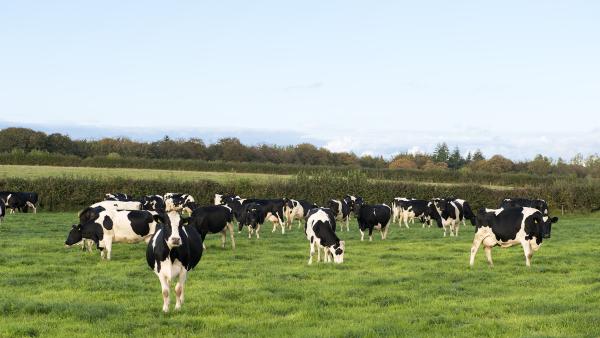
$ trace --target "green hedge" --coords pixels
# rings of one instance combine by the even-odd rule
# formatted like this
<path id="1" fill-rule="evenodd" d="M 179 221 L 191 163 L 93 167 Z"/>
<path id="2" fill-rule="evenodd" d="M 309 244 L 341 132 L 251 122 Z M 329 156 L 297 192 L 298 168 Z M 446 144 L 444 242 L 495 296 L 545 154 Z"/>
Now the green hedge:
<path id="1" fill-rule="evenodd" d="M 0 153 L 0 164 L 66 166 L 79 167 L 126 168 L 180 170 L 222 172 L 259 173 L 294 175 L 305 172 L 313 173 L 330 172 L 340 175 L 347 175 L 355 171 L 359 171 L 371 179 L 394 180 L 408 182 L 414 181 L 421 182 L 471 183 L 490 185 L 517 186 L 531 186 L 550 185 L 560 181 L 567 181 L 572 184 L 586 180 L 560 176 L 537 176 L 528 174 L 512 173 L 501 174 L 484 172 L 467 172 L 447 170 L 436 170 L 432 171 L 401 169 L 376 169 L 349 167 L 307 166 L 283 164 L 244 162 L 230 162 L 176 159 L 155 159 L 115 157 L 105 156 L 91 157 L 83 159 L 73 155 L 50 154 L 41 152 L 23 153 L 16 153 Z"/>
<path id="2" fill-rule="evenodd" d="M 182 182 L 163 180 L 137 180 L 117 178 L 109 180 L 64 177 L 28 179 L 10 178 L 0 180 L 0 190 L 34 191 L 39 193 L 41 209 L 52 211 L 75 211 L 102 199 L 106 192 L 124 192 L 137 196 L 149 194 L 163 194 L 167 192 L 186 192 L 192 194 L 201 205 L 211 204 L 215 192 L 231 192 L 247 197 L 271 198 L 286 197 L 311 200 L 321 204 L 331 198 L 339 198 L 348 193 L 361 195 L 370 203 L 391 203 L 393 197 L 402 196 L 426 199 L 451 195 L 469 200 L 474 208 L 485 207 L 496 207 L 504 197 L 516 197 L 542 198 L 547 200 L 555 213 L 563 207 L 567 212 L 580 211 L 586 212 L 600 204 L 600 186 L 589 184 L 571 184 L 562 182 L 536 187 L 527 187 L 510 190 L 496 190 L 473 184 L 449 186 L 442 185 L 434 186 L 415 183 L 368 181 L 364 173 L 357 172 L 344 176 L 328 172 L 318 175 L 297 175 L 294 179 L 287 181 L 275 181 L 265 184 L 244 180 L 221 184 L 212 181 L 200 180 L 192 182 Z"/>

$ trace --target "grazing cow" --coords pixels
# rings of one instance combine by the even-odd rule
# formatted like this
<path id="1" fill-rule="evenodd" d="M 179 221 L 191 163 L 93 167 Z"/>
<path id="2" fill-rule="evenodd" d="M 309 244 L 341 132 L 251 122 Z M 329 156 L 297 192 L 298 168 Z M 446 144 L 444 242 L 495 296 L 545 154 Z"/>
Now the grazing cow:
<path id="1" fill-rule="evenodd" d="M 390 221 L 391 219 L 391 209 L 387 204 L 369 205 L 363 202 L 359 203 L 355 203 L 354 212 L 357 218 L 359 228 L 361 235 L 361 241 L 364 241 L 364 231 L 369 230 L 369 241 L 372 241 L 372 235 L 373 229 L 379 230 L 383 241 L 386 239 Z"/>
<path id="2" fill-rule="evenodd" d="M 78 244 L 84 240 L 89 240 L 93 241 L 97 248 L 101 250 L 101 259 L 111 260 L 112 243 L 136 243 L 142 241 L 148 242 L 154 233 L 156 227 L 156 223 L 153 217 L 157 213 L 153 212 L 140 210 L 108 210 L 102 207 L 89 207 L 80 212 L 80 223 L 72 227 L 64 244 L 68 247 Z"/>
<path id="3" fill-rule="evenodd" d="M 304 220 L 310 210 L 319 206 L 311 202 L 304 200 L 285 199 L 284 209 L 284 213 L 288 229 L 291 229 L 294 219 L 298 219 L 298 224 L 300 228 L 301 225 L 301 220 Z"/>
<path id="4" fill-rule="evenodd" d="M 412 199 L 399 199 L 395 201 L 399 209 L 399 215 L 402 217 L 399 221 L 399 227 L 401 227 L 403 221 L 406 228 L 409 228 L 408 222 L 414 223 L 415 218 L 419 218 L 424 228 L 429 214 L 428 209 L 429 211 L 428 201 L 424 200 Z"/>
<path id="5" fill-rule="evenodd" d="M 350 214 L 352 210 L 348 202 L 344 199 L 340 200 L 333 199 L 328 201 L 327 205 L 329 209 L 331 209 L 336 216 L 336 218 L 341 220 L 341 221 L 345 222 L 346 226 L 346 230 L 349 231 L 349 222 Z M 343 232 L 343 223 L 341 229 Z"/>
<path id="6" fill-rule="evenodd" d="M 106 194 L 105 195 L 105 200 L 116 201 L 132 201 L 132 197 L 124 193 L 108 193 Z"/>
<path id="7" fill-rule="evenodd" d="M 0 197 L 4 202 L 7 208 L 11 209 L 11 213 L 15 213 L 16 209 L 21 212 L 28 212 L 28 209 L 32 209 L 34 213 L 37 213 L 36 205 L 38 201 L 38 194 L 34 192 L 0 192 Z"/>
<path id="8" fill-rule="evenodd" d="M 483 244 L 487 259 L 490 266 L 493 266 L 491 251 L 493 246 L 509 247 L 520 243 L 523 248 L 525 257 L 526 266 L 530 267 L 533 251 L 537 251 L 542 243 L 544 236 L 551 224 L 559 220 L 555 217 L 551 219 L 545 220 L 542 212 L 534 208 L 526 207 L 509 207 L 492 210 L 480 209 L 477 216 L 477 228 L 471 249 L 470 262 L 470 266 L 473 267 L 475 256 L 481 244 Z"/>
<path id="9" fill-rule="evenodd" d="M 392 223 L 394 223 L 398 222 L 398 223 L 401 228 L 402 221 L 402 217 L 403 213 L 402 211 L 401 202 L 406 201 L 408 201 L 413 200 L 408 198 L 395 197 L 392 202 L 391 206 L 392 210 Z"/>
<path id="10" fill-rule="evenodd" d="M 194 197 L 188 194 L 176 193 L 168 193 L 164 195 L 164 199 L 166 207 L 166 212 L 175 211 L 179 211 L 183 210 L 185 204 L 195 202 Z"/>
<path id="11" fill-rule="evenodd" d="M 217 233 L 221 233 L 221 242 L 223 249 L 225 246 L 226 236 L 226 232 L 229 231 L 233 250 L 235 247 L 233 220 L 233 213 L 231 208 L 225 205 L 213 205 L 211 206 L 201 207 L 195 208 L 191 214 L 189 221 L 189 225 L 194 226 L 201 236 L 203 244 L 206 236 L 209 233 L 213 234 Z"/>
<path id="12" fill-rule="evenodd" d="M 459 203 L 454 201 L 436 198 L 431 200 L 428 204 L 428 223 L 431 223 L 431 217 L 435 220 L 439 228 L 444 228 L 444 238 L 446 235 L 448 229 L 450 232 L 450 236 L 458 236 L 459 227 L 460 223 L 463 219 L 463 211 L 462 207 Z"/>
<path id="13" fill-rule="evenodd" d="M 156 232 L 151 239 L 146 250 L 146 257 L 148 265 L 155 273 L 158 277 L 161 285 L 163 300 L 163 312 L 167 313 L 169 311 L 170 299 L 170 284 L 175 278 L 179 278 L 175 288 L 176 299 L 175 310 L 179 310 L 184 302 L 184 294 L 185 284 L 187 277 L 187 272 L 193 269 L 199 262 L 202 256 L 202 239 L 200 235 L 193 226 L 186 225 L 188 219 L 182 219 L 177 212 L 173 211 L 166 214 L 158 214 L 154 216 L 159 225 Z"/>
<path id="14" fill-rule="evenodd" d="M 142 210 L 157 211 L 155 212 L 164 213 L 166 210 L 166 206 L 164 201 L 164 197 L 160 195 L 148 195 L 140 197 L 140 202 L 142 206 Z"/>
<path id="15" fill-rule="evenodd" d="M 328 208 L 314 208 L 309 211 L 307 215 L 307 220 L 305 224 L 305 234 L 310 243 L 310 254 L 308 264 L 311 264 L 316 249 L 317 252 L 317 262 L 320 262 L 320 251 L 323 250 L 324 254 L 324 262 L 330 262 L 332 258 L 334 263 L 342 263 L 345 250 L 345 242 L 340 240 L 335 233 L 335 214 Z"/>
<path id="16" fill-rule="evenodd" d="M 90 206 L 91 208 L 102 207 L 108 210 L 142 210 L 142 203 L 135 201 L 116 201 L 108 200 L 106 201 L 98 202 Z"/>

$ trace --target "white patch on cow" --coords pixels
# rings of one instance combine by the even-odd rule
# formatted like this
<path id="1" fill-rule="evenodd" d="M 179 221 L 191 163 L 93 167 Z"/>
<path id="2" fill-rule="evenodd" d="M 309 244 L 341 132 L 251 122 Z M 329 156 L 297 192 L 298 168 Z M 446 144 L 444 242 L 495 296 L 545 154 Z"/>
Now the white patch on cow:
<path id="1" fill-rule="evenodd" d="M 171 224 L 171 234 L 167 240 L 167 245 L 168 245 L 170 249 L 179 246 L 181 243 L 181 239 L 179 233 L 179 225 L 181 221 L 181 217 L 179 213 L 175 211 L 172 211 L 167 214 Z"/>
<path id="2" fill-rule="evenodd" d="M 142 206 L 141 202 L 129 201 L 102 201 L 89 206 L 92 208 L 98 207 L 102 207 L 108 210 L 142 210 Z"/>
<path id="3" fill-rule="evenodd" d="M 162 230 L 163 229 L 159 229 L 155 234 L 152 242 L 152 247 L 154 248 L 156 247 L 156 243 L 157 239 L 158 238 L 160 233 Z"/>
<path id="4" fill-rule="evenodd" d="M 222 203 L 222 196 L 224 195 L 219 194 L 215 194 L 214 201 L 214 205 L 221 205 Z"/>

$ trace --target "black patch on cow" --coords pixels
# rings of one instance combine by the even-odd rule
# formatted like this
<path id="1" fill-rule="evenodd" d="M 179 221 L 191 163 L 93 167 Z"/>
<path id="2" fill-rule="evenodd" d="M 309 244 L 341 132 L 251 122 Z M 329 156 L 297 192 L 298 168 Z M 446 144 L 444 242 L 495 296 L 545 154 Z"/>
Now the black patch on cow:
<path id="1" fill-rule="evenodd" d="M 111 218 L 107 215 L 104 218 L 103 223 L 102 223 L 104 228 L 108 230 L 112 230 L 113 226 L 113 222 Z"/>
<path id="2" fill-rule="evenodd" d="M 150 232 L 150 224 L 154 221 L 153 217 L 151 213 L 147 211 L 138 210 L 130 211 L 127 216 L 131 226 L 133 232 L 142 237 L 147 236 Z"/>

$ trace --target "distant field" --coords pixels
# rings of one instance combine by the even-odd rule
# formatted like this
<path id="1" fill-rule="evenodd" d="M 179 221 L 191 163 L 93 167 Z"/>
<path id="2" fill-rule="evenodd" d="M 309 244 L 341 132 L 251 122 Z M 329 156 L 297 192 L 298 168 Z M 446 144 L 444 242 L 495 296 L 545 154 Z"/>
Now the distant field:
<path id="1" fill-rule="evenodd" d="M 248 180 L 254 182 L 271 182 L 275 180 L 289 180 L 293 175 L 262 174 L 254 173 L 218 172 L 185 171 L 150 169 L 114 168 L 74 167 L 40 166 L 16 165 L 0 165 L 0 178 L 5 177 L 33 178 L 46 177 L 60 177 L 62 176 L 107 179 L 116 177 L 136 179 L 151 179 L 185 181 L 192 181 L 201 179 L 214 181 L 220 183 L 225 183 L 240 180 Z M 413 183 L 425 185 L 454 186 L 469 185 L 465 183 L 455 183 L 411 181 Z M 483 185 L 488 188 L 499 190 L 509 190 L 514 188 L 509 186 L 487 185 Z M 385 181 L 387 180 L 371 179 L 373 181 Z"/>
<path id="2" fill-rule="evenodd" d="M 276 180 L 285 180 L 291 177 L 288 175 L 281 175 L 227 172 L 213 172 L 183 171 L 148 169 L 112 168 L 70 167 L 40 166 L 10 165 L 0 165 L 0 178 L 5 177 L 35 178 L 44 177 L 59 177 L 64 176 L 106 179 L 117 177 L 135 179 L 151 179 L 185 181 L 204 180 L 211 180 L 221 183 L 225 183 L 238 180 L 249 180 L 255 182 L 266 182 Z"/>
<path id="3" fill-rule="evenodd" d="M 553 227 L 552 235 L 534 255 L 531 268 L 526 268 L 522 247 L 493 248 L 495 268 L 488 268 L 482 248 L 478 254 L 474 270 L 467 267 L 473 232 L 471 224 L 461 230 L 460 237 L 442 237 L 441 229 L 416 226 L 401 230 L 394 224 L 385 242 L 376 233 L 373 242 L 360 242 L 356 222 L 352 220 L 351 231 L 337 233 L 347 243 L 345 261 L 342 265 L 308 264 L 308 242 L 297 227 L 283 236 L 264 225 L 260 241 L 236 234 L 237 250 L 220 249 L 218 235 L 209 235 L 206 250 L 197 268 L 188 275 L 185 302 L 181 311 L 163 315 L 159 281 L 145 262 L 145 244 L 114 244 L 112 262 L 100 261 L 98 252 L 85 253 L 75 248 L 65 249 L 63 244 L 70 226 L 76 219 L 76 213 L 9 214 L 0 226 L 0 337 L 49 336 L 55 337 L 78 336 L 84 337 L 115 336 L 153 337 L 157 336 L 202 337 L 378 337 L 382 336 L 405 337 L 600 337 L 600 248 L 599 215 L 566 217 Z"/>

